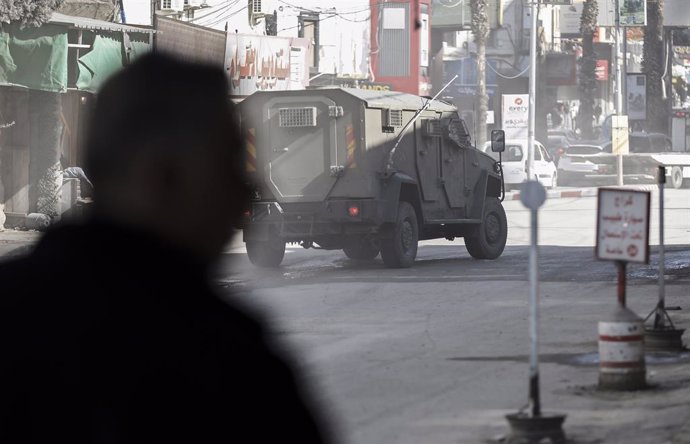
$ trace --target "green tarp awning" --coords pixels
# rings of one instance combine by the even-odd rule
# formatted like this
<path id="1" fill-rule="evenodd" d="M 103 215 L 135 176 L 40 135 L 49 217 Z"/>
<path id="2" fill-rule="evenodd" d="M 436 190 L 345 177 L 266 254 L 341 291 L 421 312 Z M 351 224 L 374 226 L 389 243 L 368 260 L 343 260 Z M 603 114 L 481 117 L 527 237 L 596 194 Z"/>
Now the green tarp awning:
<path id="1" fill-rule="evenodd" d="M 83 55 L 79 58 L 77 66 L 68 66 L 68 26 L 53 24 L 46 24 L 40 27 L 20 29 L 18 25 L 1 25 L 0 30 L 0 84 L 16 84 L 32 89 L 54 92 L 63 92 L 74 85 L 68 85 L 68 70 L 77 70 L 76 88 L 94 93 L 108 77 L 120 69 L 128 62 L 149 51 L 148 34 L 136 32 L 98 31 L 82 31 L 86 33 L 92 33 L 93 43 L 91 50 L 81 50 Z"/>
<path id="2" fill-rule="evenodd" d="M 18 25 L 2 25 L 0 32 L 0 83 L 22 85 L 32 89 L 56 92 L 66 91 L 68 82 L 67 65 L 68 43 L 67 28 L 55 25 L 45 25 L 38 28 L 30 28 L 20 29 Z"/>
<path id="3" fill-rule="evenodd" d="M 76 85 L 78 89 L 93 92 L 97 91 L 98 89 L 108 77 L 116 72 L 124 66 L 127 60 L 126 53 L 129 47 L 129 60 L 132 61 L 149 50 L 150 46 L 149 43 L 127 39 L 127 44 L 123 44 L 123 34 L 109 33 L 102 35 L 96 35 L 93 44 L 92 51 L 79 58 L 79 76 Z"/>

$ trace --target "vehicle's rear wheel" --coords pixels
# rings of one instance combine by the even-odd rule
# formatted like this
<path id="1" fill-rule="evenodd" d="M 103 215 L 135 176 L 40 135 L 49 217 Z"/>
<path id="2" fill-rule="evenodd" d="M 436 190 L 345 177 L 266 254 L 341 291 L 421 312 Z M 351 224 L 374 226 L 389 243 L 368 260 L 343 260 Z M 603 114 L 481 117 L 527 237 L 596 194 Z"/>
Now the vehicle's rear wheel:
<path id="1" fill-rule="evenodd" d="M 674 166 L 671 170 L 671 185 L 675 188 L 677 189 L 682 188 L 684 179 L 683 178 L 683 172 L 681 168 L 682 167 Z"/>
<path id="2" fill-rule="evenodd" d="M 488 197 L 485 201 L 483 218 L 481 223 L 472 227 L 470 231 L 464 238 L 466 247 L 471 256 L 477 259 L 496 259 L 501 255 L 505 247 L 507 236 L 507 220 L 505 212 L 499 200 L 493 197 Z"/>
<path id="3" fill-rule="evenodd" d="M 285 242 L 277 239 L 266 241 L 262 241 L 250 240 L 246 242 L 246 247 L 248 256 L 251 262 L 256 266 L 264 268 L 274 268 L 279 266 L 284 258 L 285 250 Z"/>
<path id="4" fill-rule="evenodd" d="M 395 225 L 389 235 L 381 239 L 381 255 L 384 263 L 387 267 L 394 268 L 407 268 L 413 265 L 417 253 L 419 234 L 417 217 L 414 208 L 407 202 L 400 202 L 398 210 L 397 220 Z"/>
<path id="5" fill-rule="evenodd" d="M 347 257 L 353 260 L 371 260 L 378 256 L 380 249 L 379 245 L 373 241 L 365 238 L 358 238 L 347 244 L 349 245 L 343 247 L 343 251 Z"/>

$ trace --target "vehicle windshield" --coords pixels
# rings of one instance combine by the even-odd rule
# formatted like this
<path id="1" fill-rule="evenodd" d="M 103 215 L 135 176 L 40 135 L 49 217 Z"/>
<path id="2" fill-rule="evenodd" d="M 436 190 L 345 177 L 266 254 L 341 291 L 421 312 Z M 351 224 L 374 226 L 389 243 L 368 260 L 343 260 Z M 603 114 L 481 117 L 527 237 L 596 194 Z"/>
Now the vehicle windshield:
<path id="1" fill-rule="evenodd" d="M 523 153 L 521 145 L 507 144 L 503 153 L 502 158 L 502 162 L 512 162 L 521 161 L 523 157 Z M 489 143 L 486 145 L 485 153 L 489 155 L 496 160 L 499 160 L 499 153 L 491 151 Z"/>
<path id="2" fill-rule="evenodd" d="M 523 157 L 523 151 L 521 145 L 506 145 L 505 153 L 504 151 L 503 156 L 503 161 L 508 162 L 521 161 Z"/>

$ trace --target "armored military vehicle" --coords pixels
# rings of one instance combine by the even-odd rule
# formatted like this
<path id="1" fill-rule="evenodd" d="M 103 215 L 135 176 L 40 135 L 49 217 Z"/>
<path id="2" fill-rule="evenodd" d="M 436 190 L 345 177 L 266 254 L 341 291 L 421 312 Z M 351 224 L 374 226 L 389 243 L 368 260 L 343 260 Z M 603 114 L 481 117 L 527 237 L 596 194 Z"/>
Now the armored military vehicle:
<path id="1" fill-rule="evenodd" d="M 453 105 L 403 93 L 334 88 L 283 92 L 257 92 L 243 101 L 240 106 L 247 147 L 247 170 L 256 188 L 243 232 L 249 258 L 256 266 L 276 267 L 283 261 L 286 243 L 296 243 L 306 248 L 341 249 L 352 260 L 371 260 L 380 254 L 387 267 L 410 267 L 416 259 L 418 240 L 463 237 L 468 251 L 476 259 L 495 259 L 503 253 L 507 234 L 506 216 L 501 203 L 502 181 L 498 163 L 472 146 L 468 130 Z"/>

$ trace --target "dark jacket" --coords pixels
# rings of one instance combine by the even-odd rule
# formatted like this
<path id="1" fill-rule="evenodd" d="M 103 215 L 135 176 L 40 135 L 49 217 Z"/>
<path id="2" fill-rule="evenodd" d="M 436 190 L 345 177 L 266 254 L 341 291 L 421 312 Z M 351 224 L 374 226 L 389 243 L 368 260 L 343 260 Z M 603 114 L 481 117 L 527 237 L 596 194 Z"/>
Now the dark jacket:
<path id="1" fill-rule="evenodd" d="M 0 264 L 0 442 L 140 443 L 322 442 L 321 432 L 287 365 L 265 341 L 261 326 L 249 316 L 221 301 L 208 282 L 204 269 L 179 252 L 146 235 L 94 222 L 81 226 L 65 226 L 48 232 L 29 256 Z"/>

